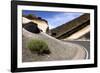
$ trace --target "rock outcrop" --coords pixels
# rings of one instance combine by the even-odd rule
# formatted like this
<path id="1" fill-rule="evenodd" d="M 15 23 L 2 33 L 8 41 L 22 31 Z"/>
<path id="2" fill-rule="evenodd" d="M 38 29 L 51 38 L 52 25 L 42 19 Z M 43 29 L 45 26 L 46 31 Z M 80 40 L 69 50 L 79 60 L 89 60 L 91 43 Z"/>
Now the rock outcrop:
<path id="1" fill-rule="evenodd" d="M 38 28 L 44 32 L 47 33 L 49 30 L 48 22 L 45 20 L 39 17 L 35 17 L 35 16 L 30 18 L 28 17 L 23 16 L 22 18 L 23 22 L 22 23 L 24 28 L 27 24 L 27 26 L 30 25 L 29 23 L 31 22 L 31 25 L 33 21 L 33 25 L 36 25 L 37 27 Z M 35 31 L 34 30 L 34 32 L 35 32 Z"/>
<path id="2" fill-rule="evenodd" d="M 35 33 L 40 33 L 41 31 L 38 27 L 36 23 L 30 22 L 28 23 L 23 27 L 30 32 Z"/>

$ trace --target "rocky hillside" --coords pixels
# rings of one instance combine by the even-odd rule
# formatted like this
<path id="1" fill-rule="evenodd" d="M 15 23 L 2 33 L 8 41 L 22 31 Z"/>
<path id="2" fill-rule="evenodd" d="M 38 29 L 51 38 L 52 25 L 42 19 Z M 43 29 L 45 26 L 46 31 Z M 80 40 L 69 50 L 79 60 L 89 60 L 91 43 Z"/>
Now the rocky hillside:
<path id="1" fill-rule="evenodd" d="M 41 30 L 44 32 L 47 32 L 45 33 L 49 32 L 49 29 L 48 22 L 40 17 L 30 15 L 26 16 L 23 15 L 22 20 L 23 20 L 22 24 L 23 22 L 23 26 L 24 26 L 31 22 L 31 24 L 32 22 L 34 26 L 35 25 Z"/>

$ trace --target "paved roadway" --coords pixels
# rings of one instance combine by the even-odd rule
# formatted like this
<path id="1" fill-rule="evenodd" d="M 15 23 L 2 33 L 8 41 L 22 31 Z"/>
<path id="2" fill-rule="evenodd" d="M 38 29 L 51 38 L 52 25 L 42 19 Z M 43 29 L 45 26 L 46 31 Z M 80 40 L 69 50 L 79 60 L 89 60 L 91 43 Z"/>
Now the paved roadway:
<path id="1" fill-rule="evenodd" d="M 88 58 L 90 58 L 90 41 L 66 41 L 69 42 L 73 43 L 78 44 L 86 48 L 88 52 Z"/>

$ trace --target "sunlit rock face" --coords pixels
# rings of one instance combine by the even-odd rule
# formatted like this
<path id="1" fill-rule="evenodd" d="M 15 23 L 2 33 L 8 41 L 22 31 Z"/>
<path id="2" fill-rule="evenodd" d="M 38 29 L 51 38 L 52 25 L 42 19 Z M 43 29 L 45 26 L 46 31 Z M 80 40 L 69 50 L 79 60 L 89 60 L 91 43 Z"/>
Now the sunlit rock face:
<path id="1" fill-rule="evenodd" d="M 33 27 L 33 32 L 39 32 L 37 31 L 39 28 L 40 31 L 45 32 L 45 33 L 49 31 L 49 27 L 47 21 L 43 19 L 39 18 L 27 19 L 29 18 L 23 17 L 22 16 L 22 21 L 23 27 L 26 27 L 27 24 L 27 29 L 31 29 L 29 30 L 32 31 L 32 27 Z M 33 24 L 35 26 L 32 26 Z M 30 22 L 31 22 L 31 23 L 30 24 Z"/>
<path id="2" fill-rule="evenodd" d="M 32 21 L 24 17 L 22 17 L 22 23 L 24 26 L 27 22 L 28 23 Z"/>
<path id="3" fill-rule="evenodd" d="M 36 19 L 32 20 L 34 23 L 39 24 L 37 25 L 39 29 L 40 29 L 44 32 L 46 32 L 46 31 L 48 27 L 48 26 L 47 22 L 46 22 L 42 20 L 39 20 Z"/>

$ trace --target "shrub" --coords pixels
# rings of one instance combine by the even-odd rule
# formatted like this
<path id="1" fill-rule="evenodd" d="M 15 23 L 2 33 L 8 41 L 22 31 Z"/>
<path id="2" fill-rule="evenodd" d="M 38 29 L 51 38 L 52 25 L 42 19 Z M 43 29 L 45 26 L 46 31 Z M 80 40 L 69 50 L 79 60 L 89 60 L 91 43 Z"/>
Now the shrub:
<path id="1" fill-rule="evenodd" d="M 42 40 L 33 39 L 28 42 L 28 47 L 31 51 L 32 52 L 36 52 L 38 54 L 42 54 L 40 55 L 46 54 L 50 54 L 50 51 L 47 44 Z"/>
<path id="2" fill-rule="evenodd" d="M 31 20 L 35 18 L 36 18 L 38 17 L 33 14 L 29 14 L 27 15 L 22 15 L 25 17 Z"/>

